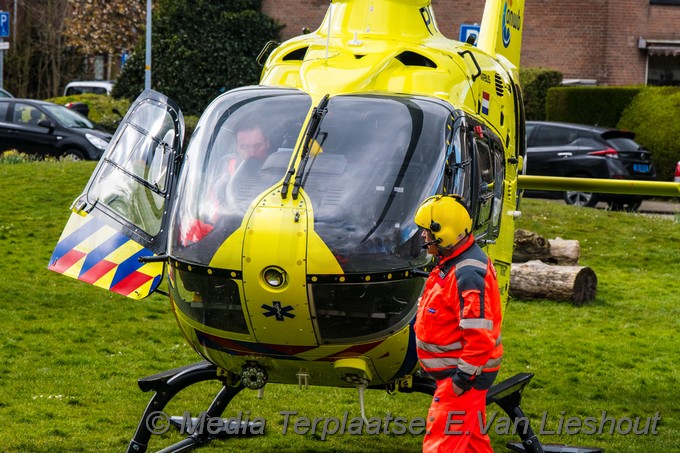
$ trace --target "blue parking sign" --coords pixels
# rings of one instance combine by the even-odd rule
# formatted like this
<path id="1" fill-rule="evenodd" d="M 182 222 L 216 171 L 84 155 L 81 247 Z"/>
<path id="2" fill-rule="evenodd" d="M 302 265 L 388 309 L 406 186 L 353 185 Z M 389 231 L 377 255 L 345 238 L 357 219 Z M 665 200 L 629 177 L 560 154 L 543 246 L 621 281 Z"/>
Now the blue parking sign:
<path id="1" fill-rule="evenodd" d="M 470 36 L 474 36 L 475 40 L 473 43 L 476 43 L 477 37 L 479 36 L 480 28 L 480 24 L 461 24 L 460 29 L 459 37 L 459 41 L 463 42 L 467 42 L 467 41 Z"/>
<path id="2" fill-rule="evenodd" d="M 10 16 L 9 12 L 1 11 L 0 14 L 0 38 L 5 38 L 10 36 Z"/>

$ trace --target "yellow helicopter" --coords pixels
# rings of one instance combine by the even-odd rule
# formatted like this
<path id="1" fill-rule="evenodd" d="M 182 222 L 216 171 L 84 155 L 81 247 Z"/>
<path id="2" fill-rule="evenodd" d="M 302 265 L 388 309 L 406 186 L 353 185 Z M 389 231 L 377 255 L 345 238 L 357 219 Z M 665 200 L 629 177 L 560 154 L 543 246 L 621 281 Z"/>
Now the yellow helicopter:
<path id="1" fill-rule="evenodd" d="M 155 391 L 127 451 L 146 451 L 151 434 L 148 419 L 182 389 L 201 381 L 219 379 L 225 385 L 207 414 L 218 418 L 235 395 L 244 388 L 259 390 L 269 383 L 347 387 L 374 388 L 432 393 L 433 381 L 419 374 L 412 325 L 430 258 L 425 252 L 413 216 L 421 200 L 437 193 L 455 193 L 464 197 L 473 216 L 475 237 L 493 260 L 505 306 L 508 294 L 518 192 L 522 188 L 578 189 L 666 195 L 677 188 L 644 183 L 521 177 L 525 147 L 523 104 L 518 75 L 524 11 L 523 0 L 487 0 L 477 43 L 447 40 L 437 28 L 430 0 L 333 0 L 319 29 L 276 46 L 266 60 L 259 85 L 235 89 L 216 98 L 205 110 L 184 153 L 184 120 L 175 102 L 152 90 L 144 91 L 130 108 L 81 196 L 73 204 L 70 218 L 50 260 L 49 269 L 138 300 L 160 291 L 165 273 L 174 314 L 187 341 L 206 361 L 139 380 L 141 389 Z M 497 385 L 488 393 L 512 418 L 521 418 L 520 391 L 532 376 L 523 373 Z M 546 452 L 529 427 L 519 432 L 525 451 Z M 207 440 L 195 435 L 166 451 L 179 451 Z"/>

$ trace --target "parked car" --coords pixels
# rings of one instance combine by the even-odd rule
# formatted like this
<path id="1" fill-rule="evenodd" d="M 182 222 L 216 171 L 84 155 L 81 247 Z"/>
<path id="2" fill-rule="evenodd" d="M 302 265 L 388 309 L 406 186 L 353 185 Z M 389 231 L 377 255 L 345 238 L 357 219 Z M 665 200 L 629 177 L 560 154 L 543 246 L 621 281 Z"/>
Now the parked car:
<path id="1" fill-rule="evenodd" d="M 12 98 L 14 97 L 11 93 L 6 90 L 2 88 L 0 88 L 0 98 Z"/>
<path id="2" fill-rule="evenodd" d="M 674 177 L 674 182 L 679 183 L 680 183 L 680 162 L 679 160 L 676 164 L 675 172 Z"/>
<path id="3" fill-rule="evenodd" d="M 113 88 L 113 81 L 72 81 L 66 85 L 64 92 L 64 96 L 67 96 L 83 94 L 95 94 L 110 95 Z"/>
<path id="4" fill-rule="evenodd" d="M 652 180 L 656 175 L 652 160 L 651 153 L 636 142 L 634 132 L 591 126 L 567 123 L 527 121 L 526 125 L 527 137 L 527 150 L 525 172 L 529 175 L 615 179 L 629 179 Z M 610 209 L 637 211 L 644 197 L 638 196 L 568 191 L 560 194 L 567 204 L 593 207 L 600 201 L 607 202 Z M 530 195 L 550 195 L 550 194 L 526 191 Z"/>
<path id="5" fill-rule="evenodd" d="M 102 155 L 112 137 L 111 134 L 98 128 L 89 120 L 80 114 L 63 106 L 44 101 L 13 98 L 0 98 L 0 152 L 12 149 L 28 154 L 43 156 L 65 157 L 75 160 L 98 160 Z"/>

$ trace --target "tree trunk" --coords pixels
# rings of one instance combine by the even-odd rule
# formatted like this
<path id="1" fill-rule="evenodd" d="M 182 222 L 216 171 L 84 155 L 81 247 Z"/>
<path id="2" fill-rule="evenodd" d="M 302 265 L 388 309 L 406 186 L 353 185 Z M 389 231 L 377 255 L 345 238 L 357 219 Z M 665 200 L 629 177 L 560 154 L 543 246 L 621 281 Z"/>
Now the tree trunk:
<path id="1" fill-rule="evenodd" d="M 569 301 L 579 306 L 594 299 L 596 295 L 597 285 L 597 278 L 595 273 L 591 268 L 582 266 L 552 266 L 536 260 L 523 263 L 513 264 L 511 270 L 510 293 L 513 297 L 530 299 L 535 298 L 541 298 L 560 301 Z"/>
<path id="2" fill-rule="evenodd" d="M 576 240 L 566 240 L 559 238 L 547 240 L 542 236 L 530 231 L 519 229 L 515 231 L 515 246 L 512 259 L 513 263 L 521 263 L 533 260 L 539 260 L 546 263 L 562 265 L 577 265 L 580 252 L 580 243 Z"/>

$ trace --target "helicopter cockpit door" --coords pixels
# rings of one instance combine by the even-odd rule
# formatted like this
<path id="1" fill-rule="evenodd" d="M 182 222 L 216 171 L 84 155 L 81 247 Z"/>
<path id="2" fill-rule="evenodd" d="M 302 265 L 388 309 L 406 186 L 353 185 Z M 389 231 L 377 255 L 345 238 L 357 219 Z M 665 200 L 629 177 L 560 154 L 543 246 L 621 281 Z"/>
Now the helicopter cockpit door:
<path id="1" fill-rule="evenodd" d="M 165 253 L 169 212 L 168 202 L 172 199 L 181 158 L 184 123 L 182 113 L 172 100 L 154 90 L 145 90 L 129 109 L 81 196 L 70 207 L 73 212 L 55 249 L 48 268 L 55 271 L 136 299 L 144 298 L 153 292 L 162 280 L 164 265 L 162 258 L 147 260 L 153 256 Z M 142 257 L 148 258 L 143 263 L 138 260 Z"/>

